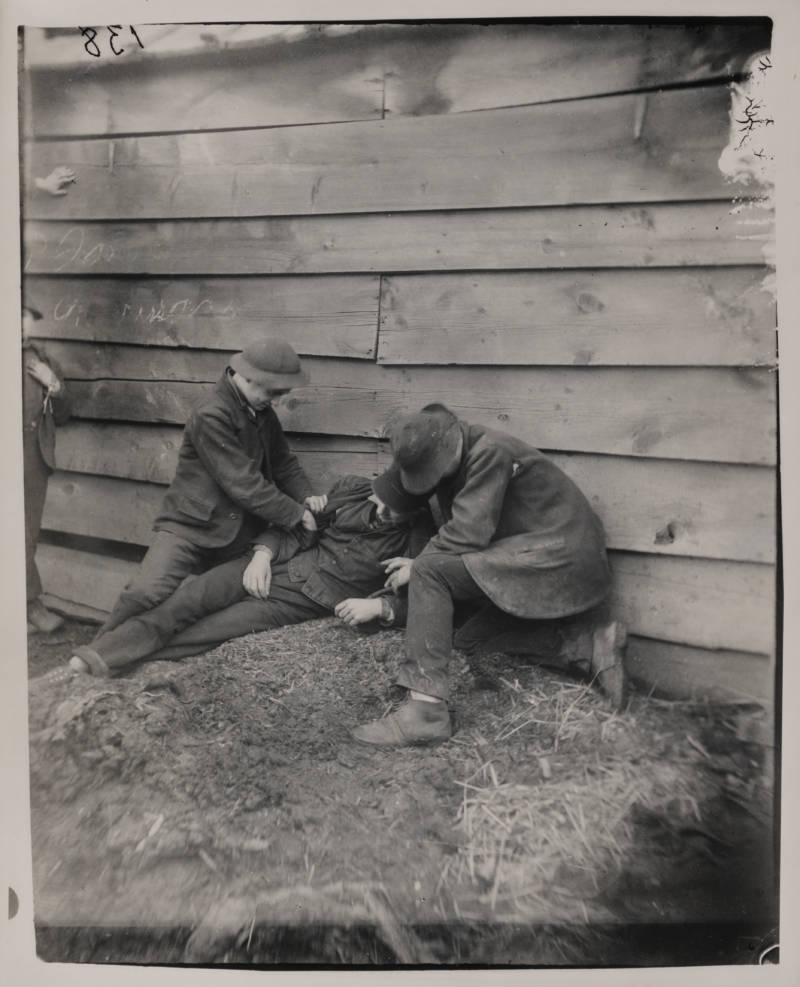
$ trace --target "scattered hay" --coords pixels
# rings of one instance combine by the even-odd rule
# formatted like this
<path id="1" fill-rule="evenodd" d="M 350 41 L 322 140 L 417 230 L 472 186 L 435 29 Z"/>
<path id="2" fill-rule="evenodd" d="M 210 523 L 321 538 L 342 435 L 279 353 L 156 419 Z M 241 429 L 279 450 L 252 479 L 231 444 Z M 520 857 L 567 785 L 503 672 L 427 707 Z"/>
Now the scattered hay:
<path id="1" fill-rule="evenodd" d="M 479 902 L 496 915 L 550 921 L 576 918 L 576 899 L 585 922 L 609 919 L 609 909 L 597 899 L 624 869 L 634 838 L 634 820 L 638 813 L 669 817 L 673 826 L 702 822 L 700 803 L 707 797 L 708 779 L 691 753 L 695 750 L 707 761 L 709 754 L 687 733 L 688 756 L 666 759 L 651 726 L 655 708 L 640 700 L 642 714 L 609 712 L 600 696 L 586 684 L 574 684 L 540 671 L 529 688 L 501 676 L 500 680 L 512 699 L 511 707 L 495 721 L 492 739 L 477 737 L 475 745 L 480 767 L 458 783 L 463 792 L 457 820 L 465 838 L 456 855 L 446 861 L 439 879 L 439 887 L 470 883 L 479 891 Z M 531 783 L 500 782 L 492 758 L 501 746 L 525 740 L 525 755 L 538 769 L 538 778 Z"/>
<path id="2" fill-rule="evenodd" d="M 773 806 L 753 748 L 738 739 L 744 713 L 720 713 L 706 704 L 669 703 L 637 696 L 623 712 L 612 712 L 592 686 L 503 655 L 484 656 L 473 670 L 457 652 L 450 665 L 456 731 L 450 741 L 431 749 L 374 750 L 353 743 L 349 729 L 388 710 L 405 639 L 399 631 L 361 637 L 328 619 L 237 639 L 193 660 L 144 663 L 112 681 L 54 674 L 30 682 L 32 828 L 37 915 L 56 927 L 66 923 L 207 930 L 209 953 L 231 950 L 243 962 L 257 955 L 286 956 L 287 943 L 269 939 L 269 916 L 289 927 L 329 929 L 318 955 L 352 955 L 335 941 L 338 928 L 355 944 L 364 930 L 399 962 L 427 962 L 425 948 L 438 940 L 435 962 L 500 957 L 497 937 L 526 929 L 515 954 L 534 964 L 552 953 L 552 936 L 530 932 L 556 926 L 590 933 L 604 923 L 653 919 L 654 878 L 696 877 L 697 851 L 709 859 L 730 839 L 726 872 L 739 884 L 726 899 L 707 874 L 712 917 L 758 899 L 741 879 L 730 810 L 731 799 Z M 696 920 L 696 901 L 674 896 L 657 917 L 674 923 Z M 693 832 L 689 854 L 682 857 L 685 832 Z M 192 948 L 205 949 L 200 931 Z"/>

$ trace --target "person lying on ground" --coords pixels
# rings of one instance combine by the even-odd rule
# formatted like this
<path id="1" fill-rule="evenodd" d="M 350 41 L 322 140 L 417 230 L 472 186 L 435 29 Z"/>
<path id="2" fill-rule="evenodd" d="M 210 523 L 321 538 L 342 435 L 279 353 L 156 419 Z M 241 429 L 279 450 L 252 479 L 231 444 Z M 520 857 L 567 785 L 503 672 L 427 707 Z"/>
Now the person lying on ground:
<path id="1" fill-rule="evenodd" d="M 315 530 L 314 515 L 324 507 L 326 497 L 312 494 L 310 481 L 291 451 L 271 402 L 309 381 L 293 348 L 282 339 L 266 338 L 232 356 L 211 397 L 193 410 L 186 423 L 175 475 L 154 524 L 154 536 L 132 582 L 123 591 L 101 629 L 102 634 L 164 601 L 188 575 L 203 572 L 223 562 L 239 558 L 266 525 L 288 531 L 300 524 L 308 530 Z"/>
<path id="2" fill-rule="evenodd" d="M 542 453 L 511 435 L 463 422 L 440 403 L 400 420 L 391 432 L 391 449 L 405 490 L 420 495 L 436 494 L 444 523 L 416 560 L 397 558 L 388 566 L 390 584 L 395 588 L 408 584 L 407 655 L 396 682 L 409 690 L 407 701 L 390 715 L 354 729 L 355 740 L 384 747 L 439 742 L 451 736 L 447 668 L 453 640 L 454 606 L 467 600 L 479 611 L 459 630 L 455 645 L 473 651 L 502 631 L 506 622 L 515 618 L 518 651 L 520 623 L 525 623 L 526 650 L 585 665 L 616 708 L 623 704 L 625 684 L 622 650 L 626 639 L 623 625 L 609 619 L 603 605 L 611 585 L 602 524 L 577 486 Z M 581 614 L 579 622 L 563 620 Z"/>
<path id="3" fill-rule="evenodd" d="M 253 551 L 188 580 L 161 603 L 100 634 L 88 647 L 78 647 L 69 662 L 73 669 L 105 677 L 140 659 L 176 659 L 204 652 L 232 638 L 336 614 L 350 627 L 376 621 L 388 627 L 403 619 L 402 607 L 393 604 L 391 592 L 370 597 L 384 588 L 386 577 L 383 561 L 399 554 L 413 557 L 423 547 L 435 529 L 426 498 L 408 494 L 401 488 L 398 470 L 389 470 L 372 481 L 356 476 L 346 477 L 332 485 L 325 508 L 318 518 L 318 530 L 310 533 L 301 526 L 287 531 L 270 528 L 258 537 Z"/>

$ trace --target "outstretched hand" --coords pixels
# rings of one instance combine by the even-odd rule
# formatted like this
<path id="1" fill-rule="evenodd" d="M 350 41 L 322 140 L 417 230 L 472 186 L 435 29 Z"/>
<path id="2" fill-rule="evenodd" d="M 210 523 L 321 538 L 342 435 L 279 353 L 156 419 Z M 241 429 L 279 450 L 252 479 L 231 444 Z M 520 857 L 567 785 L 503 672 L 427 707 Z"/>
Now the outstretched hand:
<path id="1" fill-rule="evenodd" d="M 76 182 L 75 172 L 70 168 L 66 166 L 58 166 L 45 178 L 35 178 L 35 186 L 42 191 L 54 196 L 65 196 L 67 192 L 64 186 Z"/>
<path id="2" fill-rule="evenodd" d="M 51 393 L 57 393 L 61 387 L 61 383 L 58 378 L 49 365 L 33 356 L 26 364 L 27 373 L 46 389 Z"/>
<path id="3" fill-rule="evenodd" d="M 400 587 L 408 584 L 410 577 L 413 560 L 407 557 L 394 557 L 387 560 L 383 560 L 381 563 L 384 567 L 388 577 L 385 582 L 385 587 L 391 589 L 396 592 Z"/>
<path id="4" fill-rule="evenodd" d="M 271 555 L 264 551 L 255 551 L 251 560 L 245 570 L 242 581 L 244 589 L 250 596 L 264 600 L 268 599 L 271 583 Z"/>
<path id="5" fill-rule="evenodd" d="M 336 605 L 334 612 L 347 626 L 355 626 L 380 617 L 382 613 L 382 607 L 381 600 L 377 598 L 349 598 Z"/>

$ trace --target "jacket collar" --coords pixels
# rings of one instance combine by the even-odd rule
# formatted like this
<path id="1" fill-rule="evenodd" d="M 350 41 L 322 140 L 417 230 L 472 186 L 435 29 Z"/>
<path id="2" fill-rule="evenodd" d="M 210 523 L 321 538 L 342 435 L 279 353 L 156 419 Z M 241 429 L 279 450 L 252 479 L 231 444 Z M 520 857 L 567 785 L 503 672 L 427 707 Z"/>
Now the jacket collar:
<path id="1" fill-rule="evenodd" d="M 215 387 L 216 393 L 224 399 L 230 405 L 239 409 L 251 422 L 258 423 L 264 420 L 270 409 L 268 408 L 261 412 L 257 412 L 247 402 L 241 394 L 233 381 L 231 368 L 226 368 Z"/>

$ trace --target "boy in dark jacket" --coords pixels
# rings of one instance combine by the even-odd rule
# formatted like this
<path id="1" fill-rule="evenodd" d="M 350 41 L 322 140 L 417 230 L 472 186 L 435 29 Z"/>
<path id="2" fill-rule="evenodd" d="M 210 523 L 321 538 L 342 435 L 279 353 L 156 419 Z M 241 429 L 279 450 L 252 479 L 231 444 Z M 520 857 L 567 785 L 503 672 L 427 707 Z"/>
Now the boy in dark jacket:
<path id="1" fill-rule="evenodd" d="M 201 573 L 225 561 L 240 558 L 258 532 L 268 525 L 287 531 L 299 525 L 310 531 L 315 529 L 314 513 L 324 508 L 325 497 L 312 495 L 309 479 L 290 450 L 271 401 L 309 382 L 292 347 L 282 339 L 268 338 L 234 355 L 216 386 L 212 397 L 193 411 L 186 424 L 175 477 L 165 495 L 161 511 L 154 524 L 155 535 L 132 583 L 124 590 L 100 632 L 104 632 L 165 600 L 188 575 Z"/>
<path id="2" fill-rule="evenodd" d="M 42 587 L 40 576 L 35 561 L 35 553 L 40 530 L 49 477 L 55 468 L 55 428 L 69 418 L 70 412 L 68 392 L 59 367 L 46 353 L 41 345 L 30 338 L 34 322 L 42 319 L 42 314 L 33 304 L 25 302 L 22 309 L 23 440 L 25 506 L 27 619 L 29 633 L 39 631 L 47 633 L 57 630 L 63 622 L 59 616 L 46 608 L 41 599 Z"/>
<path id="3" fill-rule="evenodd" d="M 154 659 L 179 658 L 204 652 L 233 637 L 336 614 L 350 627 L 377 621 L 383 626 L 393 626 L 396 618 L 390 595 L 378 595 L 385 581 L 384 559 L 399 553 L 417 555 L 434 530 L 426 500 L 404 492 L 397 471 L 389 471 L 372 482 L 357 476 L 344 477 L 332 486 L 325 510 L 319 516 L 318 531 L 269 529 L 257 538 L 252 552 L 215 568 L 182 585 L 164 602 L 100 635 L 89 647 L 79 647 L 69 663 L 73 669 L 103 676 L 144 657 Z"/>
<path id="4" fill-rule="evenodd" d="M 405 489 L 414 494 L 436 494 L 444 523 L 415 561 L 399 557 L 388 562 L 389 584 L 396 588 L 408 583 L 407 657 L 397 681 L 409 690 L 409 700 L 390 716 L 355 729 L 353 736 L 364 743 L 389 746 L 439 742 L 450 736 L 447 667 L 453 639 L 453 616 L 456 603 L 470 602 L 477 612 L 458 632 L 455 644 L 473 652 L 502 632 L 509 622 L 527 638 L 522 649 L 565 664 L 585 665 L 616 708 L 622 704 L 625 686 L 621 652 L 625 641 L 624 627 L 595 609 L 608 595 L 610 580 L 602 524 L 577 486 L 540 452 L 511 435 L 463 422 L 442 405 L 431 405 L 401 420 L 391 433 L 392 452 Z M 591 618 L 568 628 L 562 620 L 590 612 Z"/>

